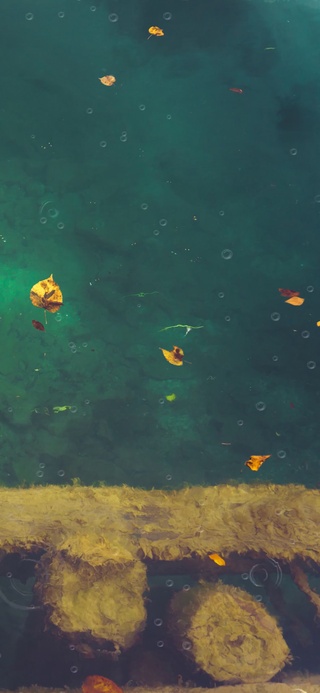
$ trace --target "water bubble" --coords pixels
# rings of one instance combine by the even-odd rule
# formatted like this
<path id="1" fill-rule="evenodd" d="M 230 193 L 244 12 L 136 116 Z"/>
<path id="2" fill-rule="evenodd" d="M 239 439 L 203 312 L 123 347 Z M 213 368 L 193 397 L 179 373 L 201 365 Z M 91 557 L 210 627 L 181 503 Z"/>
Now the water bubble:
<path id="1" fill-rule="evenodd" d="M 261 587 L 269 580 L 276 586 L 280 585 L 282 580 L 282 571 L 280 566 L 278 562 L 274 559 L 270 558 L 266 558 L 267 563 L 265 562 L 257 563 L 253 565 L 249 572 L 249 579 L 252 584 L 256 587 Z"/>
<path id="2" fill-rule="evenodd" d="M 173 587 L 174 583 L 175 582 L 171 579 L 167 579 L 166 582 L 166 586 L 170 588 Z"/>
<path id="3" fill-rule="evenodd" d="M 78 672 L 78 667 L 74 665 L 70 667 L 71 674 L 72 673 L 74 674 Z"/>
<path id="4" fill-rule="evenodd" d="M 66 225 L 62 222 L 60 222 L 57 224 L 57 228 L 60 230 L 63 230 L 65 226 Z"/>
<path id="5" fill-rule="evenodd" d="M 65 13 L 61 11 L 59 12 L 58 13 L 58 17 L 60 18 L 64 18 L 65 14 Z"/>
<path id="6" fill-rule="evenodd" d="M 39 463 L 39 467 L 40 469 L 44 469 L 45 467 L 45 463 Z"/>
<path id="7" fill-rule="evenodd" d="M 231 259 L 233 256 L 233 252 L 229 249 L 224 249 L 221 253 L 221 255 L 222 259 L 227 260 Z"/>
<path id="8" fill-rule="evenodd" d="M 48 211 L 48 213 L 51 219 L 52 219 L 56 218 L 59 214 L 59 211 L 55 208 L 50 208 Z"/>
<path id="9" fill-rule="evenodd" d="M 240 419 L 240 420 L 237 421 L 237 425 L 241 427 L 242 426 L 244 425 L 244 421 Z"/>
<path id="10" fill-rule="evenodd" d="M 316 367 L 316 362 L 311 360 L 307 362 L 307 368 L 311 370 L 315 369 Z"/>
<path id="11" fill-rule="evenodd" d="M 222 299 L 224 298 L 225 294 L 223 292 L 219 292 L 218 295 L 219 298 Z"/>
<path id="12" fill-rule="evenodd" d="M 86 109 L 86 113 L 90 115 L 93 114 L 93 108 L 91 107 L 89 107 Z"/>
<path id="13" fill-rule="evenodd" d="M 296 156 L 298 152 L 299 151 L 295 148 L 291 148 L 289 151 L 290 155 L 292 156 Z"/>
<path id="14" fill-rule="evenodd" d="M 163 15 L 162 14 L 164 20 L 168 21 L 172 19 L 172 14 L 169 12 L 164 12 Z"/>
<path id="15" fill-rule="evenodd" d="M 171 120 L 172 118 L 171 114 L 167 114 L 166 118 L 167 120 Z"/>
<path id="16" fill-rule="evenodd" d="M 121 142 L 126 142 L 127 140 L 127 132 L 126 134 L 125 132 L 121 134 L 120 139 Z"/>
<path id="17" fill-rule="evenodd" d="M 89 399 L 85 399 L 84 402 L 85 405 L 89 405 L 90 404 L 90 400 Z"/>
<path id="18" fill-rule="evenodd" d="M 278 360 L 278 356 L 277 355 L 273 355 L 272 360 L 275 362 L 279 361 Z"/>
<path id="19" fill-rule="evenodd" d="M 108 18 L 111 23 L 115 23 L 117 22 L 119 18 L 117 14 L 115 13 L 110 13 L 108 17 Z"/>
<path id="20" fill-rule="evenodd" d="M 40 217 L 40 223 L 42 224 L 46 224 L 47 222 L 47 218 L 43 216 L 44 217 Z"/>
<path id="21" fill-rule="evenodd" d="M 249 574 L 247 573 L 243 573 L 242 572 L 241 577 L 243 580 L 248 580 L 249 578 Z"/>
<path id="22" fill-rule="evenodd" d="M 29 13 L 26 13 L 25 18 L 28 22 L 29 21 L 33 20 L 34 16 L 31 12 L 27 12 Z"/>
<path id="23" fill-rule="evenodd" d="M 145 111 L 146 107 L 144 104 L 140 104 L 139 106 L 139 110 L 141 111 Z"/>
<path id="24" fill-rule="evenodd" d="M 257 602 L 261 602 L 262 600 L 262 595 L 259 594 L 255 596 L 255 598 Z"/>
<path id="25" fill-rule="evenodd" d="M 164 398 L 160 398 L 158 401 L 158 402 L 160 405 L 164 405 L 165 404 L 165 400 Z"/>
<path id="26" fill-rule="evenodd" d="M 277 454 L 278 458 L 283 459 L 286 457 L 286 451 L 282 450 L 279 450 L 278 452 L 277 450 Z"/>
<path id="27" fill-rule="evenodd" d="M 41 478 L 42 477 L 44 476 L 44 472 L 42 470 L 38 470 L 36 473 L 37 477 Z"/>
<path id="28" fill-rule="evenodd" d="M 87 342 L 83 342 L 82 345 L 83 348 L 87 348 L 88 347 L 88 343 Z"/>
<path id="29" fill-rule="evenodd" d="M 280 314 L 277 312 L 273 312 L 270 317 L 271 317 L 272 322 L 273 321 L 279 321 L 280 319 Z"/>
<path id="30" fill-rule="evenodd" d="M 167 219 L 163 218 L 159 220 L 159 224 L 161 227 L 165 227 L 166 226 L 168 222 L 167 223 Z"/>
<path id="31" fill-rule="evenodd" d="M 71 350 L 73 347 L 76 347 L 76 344 L 73 342 L 69 342 L 68 345 Z"/>
<path id="32" fill-rule="evenodd" d="M 95 7 L 97 6 L 92 5 L 91 7 L 90 5 L 90 10 L 91 12 L 95 12 L 97 8 Z"/>
<path id="33" fill-rule="evenodd" d="M 171 474 L 167 474 L 165 478 L 166 478 L 167 481 L 171 481 L 173 477 L 172 476 Z"/>
<path id="34" fill-rule="evenodd" d="M 160 233 L 160 231 L 156 229 L 153 231 L 153 235 L 156 236 L 158 236 Z"/>
<path id="35" fill-rule="evenodd" d="M 58 470 L 57 475 L 60 477 L 64 477 L 65 475 L 65 471 L 63 469 L 59 469 L 61 470 Z"/>
<path id="36" fill-rule="evenodd" d="M 141 205 L 141 209 L 144 211 L 146 211 L 148 208 L 148 204 L 146 203 L 142 203 Z"/>
<path id="37" fill-rule="evenodd" d="M 72 407 L 71 405 L 70 412 L 74 414 L 77 413 L 78 410 L 76 406 L 73 405 Z"/>
<path id="38" fill-rule="evenodd" d="M 72 353 L 76 353 L 77 351 L 77 347 L 75 346 L 73 348 L 72 346 L 70 350 Z"/>
<path id="39" fill-rule="evenodd" d="M 220 210 L 219 213 L 219 214 L 222 218 L 225 214 L 224 210 Z"/>
<path id="40" fill-rule="evenodd" d="M 312 285 L 308 285 L 306 290 L 308 291 L 306 292 L 312 293 L 314 291 L 314 287 Z"/>
<path id="41" fill-rule="evenodd" d="M 62 317 L 60 313 L 57 313 L 55 317 L 55 321 L 60 322 L 62 319 Z"/>
<path id="42" fill-rule="evenodd" d="M 261 412 L 265 410 L 266 408 L 266 404 L 262 401 L 258 401 L 260 402 L 257 402 L 255 406 L 258 411 Z"/>
<path id="43" fill-rule="evenodd" d="M 33 134 L 30 135 L 31 139 L 35 139 L 37 137 Z"/>
<path id="44" fill-rule="evenodd" d="M 186 592 L 190 590 L 190 586 L 189 584 L 185 584 L 182 589 Z"/>
<path id="45" fill-rule="evenodd" d="M 101 142 L 100 140 L 99 146 L 102 148 L 106 148 L 107 144 L 108 143 L 104 140 L 102 140 Z"/>
<path id="46" fill-rule="evenodd" d="M 320 194 L 316 194 L 318 195 L 315 195 L 314 200 L 315 203 L 320 203 Z"/>
<path id="47" fill-rule="evenodd" d="M 189 651 L 192 647 L 192 643 L 188 640 L 184 640 L 182 643 L 182 648 L 187 651 L 188 649 Z"/>
<path id="48" fill-rule="evenodd" d="M 226 315 L 224 319 L 225 319 L 226 322 L 229 322 L 231 319 L 232 318 L 228 315 Z"/>
<path id="49" fill-rule="evenodd" d="M 6 574 L 6 577 L 10 579 L 10 578 L 14 577 L 13 576 L 12 572 L 8 571 Z"/>
<path id="50" fill-rule="evenodd" d="M 268 579 L 269 575 L 268 571 L 267 570 L 263 564 L 255 564 L 251 569 L 249 575 L 250 582 L 255 586 L 258 587 L 262 586 L 263 583 Z M 260 579 L 262 583 L 261 585 L 260 583 Z"/>
<path id="51" fill-rule="evenodd" d="M 70 644 L 69 647 L 70 650 L 73 651 L 75 650 L 75 646 L 72 644 Z"/>
<path id="52" fill-rule="evenodd" d="M 310 337 L 310 332 L 306 330 L 302 331 L 301 334 L 302 338 L 306 339 Z"/>
<path id="53" fill-rule="evenodd" d="M 158 642 L 157 640 L 157 647 L 162 648 L 164 647 L 164 642 L 163 640 L 159 640 Z"/>
<path id="54" fill-rule="evenodd" d="M 7 411 L 10 413 L 13 413 L 13 408 L 12 407 L 8 407 Z"/>
<path id="55" fill-rule="evenodd" d="M 158 618 L 154 619 L 154 625 L 157 627 L 161 627 L 163 623 L 163 620 L 161 618 Z"/>

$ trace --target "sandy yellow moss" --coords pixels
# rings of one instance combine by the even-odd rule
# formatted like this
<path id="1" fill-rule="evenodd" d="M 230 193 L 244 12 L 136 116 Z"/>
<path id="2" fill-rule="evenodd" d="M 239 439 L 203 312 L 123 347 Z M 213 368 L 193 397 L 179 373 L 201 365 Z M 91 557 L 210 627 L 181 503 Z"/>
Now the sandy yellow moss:
<path id="1" fill-rule="evenodd" d="M 320 492 L 299 486 L 243 486 L 193 487 L 167 493 L 159 490 L 147 491 L 127 487 L 95 488 L 76 485 L 63 487 L 48 486 L 25 489 L 0 489 L 1 522 L 0 527 L 0 552 L 24 552 L 29 549 L 44 551 L 37 583 L 38 599 L 47 606 L 48 621 L 67 634 L 113 641 L 115 648 L 126 648 L 132 645 L 145 624 L 144 593 L 146 589 L 146 569 L 142 559 L 174 561 L 186 558 L 205 557 L 213 550 L 222 554 L 227 563 L 233 560 L 231 554 L 260 554 L 290 563 L 297 555 L 320 562 Z"/>

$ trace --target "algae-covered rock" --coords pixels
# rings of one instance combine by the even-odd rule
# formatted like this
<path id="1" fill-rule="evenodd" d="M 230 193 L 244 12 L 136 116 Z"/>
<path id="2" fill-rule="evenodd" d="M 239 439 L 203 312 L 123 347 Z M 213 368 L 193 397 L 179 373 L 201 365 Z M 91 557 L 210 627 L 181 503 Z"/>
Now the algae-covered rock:
<path id="1" fill-rule="evenodd" d="M 111 642 L 116 651 L 128 648 L 135 644 L 138 636 L 145 626 L 146 614 L 143 598 L 143 593 L 147 587 L 145 566 L 139 562 L 129 564 L 104 561 L 104 565 L 97 565 L 97 555 L 94 556 L 95 566 L 85 562 L 65 560 L 58 553 L 47 566 L 44 560 L 43 565 L 46 575 L 46 580 L 38 585 L 37 593 L 43 603 L 54 607 L 50 621 L 63 632 L 70 635 L 89 632 L 90 638 Z"/>
<path id="2" fill-rule="evenodd" d="M 198 572 L 202 558 L 204 570 L 212 577 L 219 570 L 242 573 L 241 558 L 250 560 L 265 556 L 277 566 L 279 560 L 291 565 L 295 559 L 320 561 L 320 491 L 306 489 L 301 486 L 250 485 L 184 488 L 178 491 L 148 490 L 126 487 L 83 487 L 76 483 L 71 486 L 52 486 L 25 488 L 0 488 L 1 525 L 0 530 L 0 551 L 7 553 L 41 552 L 43 570 L 37 570 L 36 590 L 39 604 L 45 606 L 46 626 L 55 625 L 74 642 L 81 637 L 83 647 L 104 647 L 100 640 L 112 641 L 116 649 L 132 647 L 145 622 L 146 563 L 152 562 L 154 573 L 156 561 L 167 561 L 170 574 L 170 562 L 188 561 L 188 570 Z M 213 549 L 226 558 L 226 566 L 222 568 L 206 558 Z M 219 614 L 220 624 L 226 622 L 227 608 Z M 273 622 L 271 632 L 279 632 Z M 262 608 L 254 602 L 258 614 Z"/>
<path id="3" fill-rule="evenodd" d="M 169 611 L 169 627 L 176 647 L 187 654 L 201 669 L 220 682 L 238 683 L 267 682 L 282 669 L 290 657 L 289 650 L 275 619 L 266 610 L 263 605 L 255 600 L 252 596 L 238 588 L 220 583 L 212 584 L 199 584 L 188 592 L 180 592 L 173 597 Z"/>

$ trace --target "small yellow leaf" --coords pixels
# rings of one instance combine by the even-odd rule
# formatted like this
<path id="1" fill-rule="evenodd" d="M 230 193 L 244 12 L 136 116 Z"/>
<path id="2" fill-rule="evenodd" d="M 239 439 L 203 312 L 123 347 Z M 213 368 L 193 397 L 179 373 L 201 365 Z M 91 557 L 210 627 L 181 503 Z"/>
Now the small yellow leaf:
<path id="1" fill-rule="evenodd" d="M 270 455 L 251 455 L 251 456 L 245 463 L 245 465 L 249 467 L 252 471 L 258 471 L 260 467 L 264 462 L 266 460 L 272 456 Z"/>
<path id="2" fill-rule="evenodd" d="M 303 304 L 305 300 L 305 299 L 298 296 L 293 296 L 291 297 L 285 301 L 285 302 L 295 306 L 299 306 Z"/>
<path id="3" fill-rule="evenodd" d="M 209 559 L 216 563 L 217 565 L 222 566 L 226 565 L 226 561 L 218 554 L 217 553 L 213 553 L 208 555 Z"/>

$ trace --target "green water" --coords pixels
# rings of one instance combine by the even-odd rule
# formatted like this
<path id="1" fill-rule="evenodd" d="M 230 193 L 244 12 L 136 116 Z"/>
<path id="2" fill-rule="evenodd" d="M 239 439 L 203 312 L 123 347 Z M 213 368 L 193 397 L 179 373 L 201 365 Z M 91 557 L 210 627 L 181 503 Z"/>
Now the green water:
<path id="1" fill-rule="evenodd" d="M 1 294 L 0 427 L 0 483 L 5 486 L 70 483 L 75 477 L 85 484 L 126 484 L 148 488 L 178 488 L 185 484 L 294 482 L 316 487 L 319 481 L 319 330 L 320 138 L 320 100 L 319 67 L 320 9 L 315 2 L 236 0 L 1 0 L 0 211 Z M 52 314 L 30 304 L 30 288 L 52 273 L 63 294 L 63 308 Z M 159 347 L 170 351 L 175 344 L 184 350 L 185 360 L 180 368 L 166 361 Z M 286 304 L 278 287 L 299 291 L 305 302 L 299 307 Z M 256 474 L 244 465 L 250 455 L 272 455 Z M 147 29 L 154 24 L 164 30 L 164 37 L 151 36 Z M 109 88 L 98 80 L 105 75 L 114 75 L 117 81 Z M 32 319 L 44 322 L 45 332 L 34 329 Z M 13 686 L 16 677 L 6 674 L 5 683 Z M 13 625 L 14 637 L 19 638 L 19 626 Z M 53 407 L 71 407 L 55 414 Z"/>
<path id="2" fill-rule="evenodd" d="M 319 171 L 319 11 L 290 2 L 200 1 L 186 0 L 145 2 L 112 0 L 92 6 L 87 0 L 17 2 L 2 0 L 1 184 L 0 188 L 2 295 L 1 318 L 1 482 L 6 485 L 68 482 L 77 476 L 83 483 L 132 484 L 150 488 L 232 480 L 257 481 L 243 463 L 252 453 L 273 455 L 259 473 L 259 481 L 317 483 L 319 446 L 317 438 L 319 396 L 318 370 L 306 367 L 309 361 L 317 362 L 320 336 L 318 299 Z M 49 314 L 45 334 L 32 328 L 31 319 L 44 320 L 43 312 L 29 303 L 30 287 L 52 273 L 63 293 L 64 304 L 58 314 Z M 184 349 L 186 362 L 180 369 L 166 362 L 158 348 L 171 349 L 174 344 Z M 286 305 L 277 288 L 297 290 L 306 302 L 300 307 Z M 112 73 L 117 81 L 111 88 L 101 84 L 98 77 Z M 200 330 L 162 329 L 177 324 L 202 326 Z M 164 29 L 163 38 L 148 35 L 150 24 Z M 54 414 L 53 407 L 66 405 L 78 408 Z M 221 257 L 225 248 L 234 253 L 228 261 Z M 255 408 L 261 400 L 267 406 L 263 412 Z M 273 312 L 281 314 L 278 322 L 271 320 Z M 165 396 L 173 393 L 177 398 L 170 403 Z"/>

